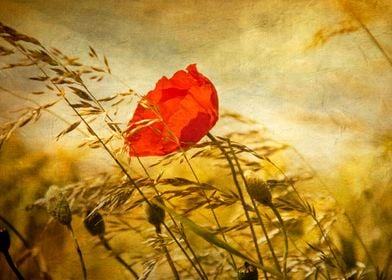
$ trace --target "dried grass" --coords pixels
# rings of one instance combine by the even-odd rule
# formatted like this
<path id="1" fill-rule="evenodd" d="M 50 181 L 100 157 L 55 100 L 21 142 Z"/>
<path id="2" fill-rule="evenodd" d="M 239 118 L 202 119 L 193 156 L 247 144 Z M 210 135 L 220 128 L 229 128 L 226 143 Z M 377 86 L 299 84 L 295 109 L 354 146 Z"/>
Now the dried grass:
<path id="1" fill-rule="evenodd" d="M 38 84 L 41 90 L 32 92 L 28 100 L 35 103 L 34 98 L 43 94 L 51 96 L 51 101 L 42 105 L 38 103 L 21 111 L 15 120 L 2 125 L 0 133 L 1 148 L 16 130 L 40 119 L 41 114 L 61 102 L 73 110 L 71 115 L 63 117 L 53 114 L 66 122 L 65 128 L 56 135 L 57 141 L 75 130 L 83 131 L 78 146 L 104 150 L 117 168 L 90 178 L 81 178 L 76 182 L 61 186 L 62 191 L 69 201 L 73 215 L 85 218 L 85 213 L 100 213 L 106 225 L 103 240 L 109 241 L 124 233 L 136 236 L 145 241 L 140 252 L 135 252 L 130 256 L 129 263 L 138 265 L 140 279 L 147 279 L 162 267 L 168 267 L 166 259 L 181 279 L 226 279 L 235 277 L 245 261 L 258 268 L 262 279 L 351 279 L 375 273 L 374 268 L 363 263 L 347 264 L 344 254 L 336 244 L 334 228 L 341 211 L 330 197 L 320 192 L 301 192 L 301 186 L 305 183 L 313 182 L 314 171 L 305 169 L 296 169 L 289 165 L 285 158 L 290 147 L 269 137 L 267 130 L 258 128 L 257 122 L 233 112 L 222 112 L 221 121 L 227 120 L 242 129 L 217 137 L 212 136 L 189 149 L 147 162 L 138 159 L 128 162 L 125 158 L 122 143 L 127 127 L 123 120 L 116 118 L 116 113 L 124 103 L 130 103 L 138 95 L 131 89 L 97 98 L 89 89 L 87 81 L 99 83 L 104 79 L 114 79 L 108 59 L 90 46 L 88 54 L 95 65 L 84 64 L 79 58 L 69 57 L 56 48 L 48 49 L 37 40 L 0 23 L 0 37 L 7 46 L 0 46 L 0 55 L 16 62 L 2 65 L 2 71 L 10 71 L 19 67 L 28 67 L 38 75 L 28 78 Z M 247 172 L 254 172 L 271 192 L 273 201 L 259 206 L 247 192 L 247 181 L 243 175 Z M 143 207 L 158 195 L 165 203 L 161 207 L 169 215 L 162 224 L 162 233 L 154 234 L 154 227 L 147 223 Z M 354 30 L 351 25 L 317 35 L 311 47 L 323 44 L 333 36 Z M 37 200 L 34 206 L 42 207 L 42 200 Z M 116 259 L 121 258 L 118 254 L 112 254 Z M 7 89 L 2 90 L 17 96 Z"/>

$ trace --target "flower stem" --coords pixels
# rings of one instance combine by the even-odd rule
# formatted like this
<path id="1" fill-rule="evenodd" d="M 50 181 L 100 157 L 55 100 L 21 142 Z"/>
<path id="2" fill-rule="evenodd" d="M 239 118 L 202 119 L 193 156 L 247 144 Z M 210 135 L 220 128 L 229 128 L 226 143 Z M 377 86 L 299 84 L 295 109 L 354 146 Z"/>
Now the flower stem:
<path id="1" fill-rule="evenodd" d="M 273 247 L 267 231 L 260 213 L 256 204 L 255 200 L 250 196 L 253 208 L 255 209 L 256 215 L 258 219 L 267 242 L 269 248 L 271 253 L 276 267 L 278 271 L 282 271 L 278 260 Z M 244 184 L 248 193 L 249 193 L 249 191 L 248 184 L 243 171 L 237 157 L 234 152 L 231 144 L 229 148 L 233 151 L 232 153 L 237 167 Z M 265 278 L 268 279 L 267 275 L 265 275 Z"/>
<path id="2" fill-rule="evenodd" d="M 26 249 L 31 249 L 32 246 L 31 245 L 27 240 L 27 239 L 23 237 L 23 236 L 8 220 L 4 217 L 0 215 L 0 220 L 11 230 L 12 230 L 21 241 Z"/>
<path id="3" fill-rule="evenodd" d="M 275 206 L 274 207 L 273 203 L 270 203 L 269 206 L 271 208 L 275 215 L 278 219 L 280 225 L 281 231 L 283 235 L 284 241 L 283 263 L 283 275 L 284 279 L 287 279 L 287 268 L 288 248 L 288 238 L 287 231 L 285 227 L 284 222 L 279 212 Z"/>
<path id="4" fill-rule="evenodd" d="M 122 171 L 129 181 L 141 196 L 146 203 L 151 206 L 151 204 L 148 199 L 130 175 L 124 166 L 109 148 L 102 139 L 86 120 L 78 111 L 75 107 L 73 107 L 69 99 L 63 94 L 64 92 L 60 89 L 58 85 L 52 82 L 51 82 L 53 86 L 57 89 L 58 93 L 63 97 L 63 99 L 67 104 L 75 113 L 92 134 L 98 141 L 120 169 Z M 174 241 L 176 243 L 187 258 L 193 265 L 199 276 L 203 276 L 202 275 L 198 268 L 194 265 L 189 256 L 184 249 L 173 233 L 171 232 L 169 227 L 164 223 L 162 223 L 165 228 L 169 233 L 169 234 Z M 17 50 L 27 57 L 41 72 L 46 78 L 50 79 L 49 75 L 45 71 L 33 58 L 21 48 L 17 47 Z"/>
<path id="5" fill-rule="evenodd" d="M 208 277 L 204 270 L 195 253 L 191 245 L 186 237 L 185 232 L 180 228 L 171 214 L 172 213 L 168 213 L 170 218 L 173 223 L 173 225 L 177 228 L 178 232 L 180 232 L 187 247 L 190 251 L 196 263 L 196 264 L 194 263 L 188 254 L 182 247 L 183 246 L 179 245 L 181 249 L 187 258 L 198 273 L 202 280 L 203 279 L 208 279 Z M 149 179 L 152 180 L 152 179 L 148 171 L 138 156 L 136 157 L 137 161 L 144 171 L 144 172 Z M 161 196 L 155 184 L 155 182 L 152 186 L 152 187 L 155 193 L 158 197 L 162 197 Z M 167 231 L 169 232 L 170 236 L 174 237 L 174 235 L 171 230 L 170 228 L 165 225 L 164 225 Z M 198 265 L 199 269 L 195 266 Z"/>
<path id="6" fill-rule="evenodd" d="M 263 259 L 259 250 L 256 236 L 252 221 L 251 221 L 246 205 L 242 191 L 236 175 L 236 171 L 233 163 L 229 155 L 221 144 L 212 134 L 208 133 L 207 135 L 217 146 L 225 157 L 229 164 L 234 184 L 236 186 L 244 212 L 250 228 L 253 241 L 259 261 L 262 266 L 263 264 Z M 228 138 L 228 144 L 230 148 L 230 141 Z M 266 275 L 266 271 L 263 271 L 265 275 Z M 231 148 L 231 152 L 233 153 L 233 151 Z"/>
<path id="7" fill-rule="evenodd" d="M 213 207 L 211 207 L 211 203 L 209 198 L 204 190 L 202 189 L 201 191 L 203 195 L 206 200 L 209 207 L 213 216 L 215 222 L 222 237 L 225 242 L 227 242 L 227 239 L 225 233 L 224 233 L 218 218 L 215 211 Z M 192 166 L 185 152 L 186 151 L 182 151 L 183 155 L 187 163 L 190 168 L 192 173 L 196 180 L 199 185 L 201 184 L 201 183 Z M 233 256 L 229 251 L 229 256 L 230 256 L 233 267 L 237 272 L 237 266 Z"/>
<path id="8" fill-rule="evenodd" d="M 125 261 L 120 255 L 113 251 L 113 250 L 108 241 L 103 235 L 99 235 L 99 240 L 100 238 L 101 243 L 105 248 L 106 249 L 112 253 L 117 261 L 122 265 L 133 275 L 134 279 L 138 279 L 139 277 L 138 275 L 131 266 L 126 263 Z"/>
<path id="9" fill-rule="evenodd" d="M 10 255 L 8 251 L 4 251 L 6 252 L 3 252 L 7 262 L 11 269 L 12 269 L 18 280 L 23 280 L 25 279 L 21 273 L 16 266 Z"/>
<path id="10" fill-rule="evenodd" d="M 341 274 L 344 279 L 347 279 L 344 269 L 341 263 L 338 258 L 339 251 L 333 243 L 328 237 L 321 225 L 314 211 L 309 211 L 308 208 L 308 203 L 300 194 L 297 189 L 294 185 L 288 178 L 284 171 L 272 161 L 268 158 L 264 158 L 264 159 L 280 172 L 287 181 L 290 182 L 290 185 L 294 192 L 298 198 L 303 208 L 306 209 L 306 213 L 312 217 L 320 231 L 322 237 L 325 241 L 325 242 L 328 247 L 328 248 L 336 262 L 336 264 L 339 269 Z"/>
<path id="11" fill-rule="evenodd" d="M 164 252 L 169 265 L 172 271 L 173 275 L 176 280 L 178 280 L 180 279 L 179 275 L 172 258 L 169 252 L 162 236 L 161 235 L 161 231 L 160 226 L 157 226 L 156 229 L 157 238 L 158 238 L 162 249 Z"/>
<path id="12" fill-rule="evenodd" d="M 271 253 L 276 267 L 278 271 L 281 271 L 281 268 L 277 257 L 275 253 L 275 251 L 273 247 L 263 220 L 257 206 L 252 198 L 252 203 L 259 221 L 263 232 L 267 242 L 269 248 Z"/>
<path id="13" fill-rule="evenodd" d="M 71 225 L 68 225 L 67 227 L 69 230 L 72 236 L 77 253 L 78 254 L 81 266 L 83 275 L 83 279 L 86 280 L 87 278 L 87 272 L 85 263 L 83 257 L 81 249 L 74 233 L 73 229 Z"/>

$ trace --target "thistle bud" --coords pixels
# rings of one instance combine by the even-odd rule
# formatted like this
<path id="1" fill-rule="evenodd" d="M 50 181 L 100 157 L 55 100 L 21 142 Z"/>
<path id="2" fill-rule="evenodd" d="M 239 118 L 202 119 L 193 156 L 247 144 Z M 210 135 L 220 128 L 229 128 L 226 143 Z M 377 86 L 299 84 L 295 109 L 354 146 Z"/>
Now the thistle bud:
<path id="1" fill-rule="evenodd" d="M 62 224 L 65 225 L 69 226 L 70 225 L 72 220 L 72 216 L 70 208 L 65 196 L 64 195 L 59 187 L 53 185 L 53 186 L 50 187 L 46 193 L 45 198 L 47 212 L 51 215 Z"/>
<path id="2" fill-rule="evenodd" d="M 155 203 L 153 201 L 161 203 L 159 204 L 164 204 L 164 202 L 162 198 L 158 196 L 155 196 L 150 202 L 150 204 L 146 204 L 145 211 L 148 222 L 156 227 L 157 234 L 161 232 L 160 227 L 160 226 L 163 222 L 165 217 L 165 210 L 163 209 Z"/>
<path id="3" fill-rule="evenodd" d="M 246 262 L 245 262 L 243 267 L 241 267 L 238 271 L 238 279 L 241 280 L 257 280 L 258 278 L 258 272 L 256 267 Z"/>
<path id="4" fill-rule="evenodd" d="M 247 190 L 251 198 L 254 199 L 260 203 L 267 206 L 271 204 L 272 198 L 271 193 L 267 184 L 262 180 L 257 177 L 253 176 L 247 176 L 246 180 L 247 182 Z"/>
<path id="5" fill-rule="evenodd" d="M 94 236 L 97 235 L 103 236 L 105 232 L 105 224 L 102 215 L 98 212 L 94 211 L 96 212 L 90 213 L 88 213 L 84 221 L 84 225 L 90 234 Z"/>
<path id="6" fill-rule="evenodd" d="M 0 228 L 0 252 L 5 253 L 3 254 L 7 253 L 10 247 L 10 236 L 8 230 L 4 228 Z"/>

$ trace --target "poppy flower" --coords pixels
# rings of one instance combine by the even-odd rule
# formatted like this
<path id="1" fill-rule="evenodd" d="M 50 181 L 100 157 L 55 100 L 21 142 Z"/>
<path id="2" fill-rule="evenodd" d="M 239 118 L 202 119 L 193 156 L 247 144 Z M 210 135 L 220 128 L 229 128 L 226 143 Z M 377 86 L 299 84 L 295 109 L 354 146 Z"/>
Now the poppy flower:
<path id="1" fill-rule="evenodd" d="M 187 148 L 198 142 L 201 138 L 205 136 L 218 120 L 218 99 L 216 89 L 209 79 L 197 71 L 196 64 L 190 64 L 185 70 L 181 70 L 175 73 L 172 78 L 162 77 L 157 83 L 155 88 L 142 98 L 138 104 L 133 116 L 128 125 L 125 143 L 128 148 L 129 156 L 152 156 L 165 155 L 178 150 Z"/>

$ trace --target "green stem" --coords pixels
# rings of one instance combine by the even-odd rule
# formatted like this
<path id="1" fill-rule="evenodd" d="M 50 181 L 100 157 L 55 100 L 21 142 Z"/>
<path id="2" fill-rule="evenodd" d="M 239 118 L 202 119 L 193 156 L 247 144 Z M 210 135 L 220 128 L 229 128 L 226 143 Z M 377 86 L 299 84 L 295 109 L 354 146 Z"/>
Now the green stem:
<path id="1" fill-rule="evenodd" d="M 339 253 L 340 255 L 340 251 L 336 252 L 335 251 L 336 246 L 334 246 L 333 242 L 329 239 L 325 232 L 316 216 L 316 214 L 312 211 L 307 211 L 307 212 L 312 218 L 316 223 L 319 229 L 321 234 L 327 245 L 329 250 L 334 258 L 339 269 L 344 279 L 348 279 L 345 275 L 344 269 L 341 264 L 340 259 L 339 261 L 337 254 Z M 297 189 L 292 182 L 289 181 L 287 176 L 282 169 L 273 162 L 268 158 L 264 158 L 268 162 L 281 173 L 284 177 L 289 183 L 294 192 L 300 201 L 304 209 L 308 209 L 308 204 L 305 199 L 301 196 Z"/>
<path id="2" fill-rule="evenodd" d="M 204 279 L 208 279 L 208 277 L 204 270 L 195 253 L 191 245 L 187 239 L 184 231 L 180 229 L 180 228 L 171 214 L 169 212 L 169 216 L 172 221 L 174 225 L 181 234 L 185 243 L 187 247 L 190 251 L 200 270 L 200 272 L 188 254 L 184 249 L 183 252 L 192 265 L 196 270 L 203 280 Z M 152 180 L 152 179 L 148 171 L 138 156 L 137 155 L 137 159 L 139 164 L 142 168 L 149 179 Z M 153 189 L 155 193 L 158 197 L 162 197 L 161 196 L 155 184 L 152 184 Z M 172 237 L 174 235 L 170 229 L 170 228 L 166 227 L 166 229 Z"/>
<path id="3" fill-rule="evenodd" d="M 215 211 L 213 207 L 211 207 L 211 203 L 209 198 L 204 190 L 202 189 L 201 191 L 203 195 L 206 200 L 210 210 L 212 214 L 219 231 L 224 241 L 227 242 L 227 240 L 224 232 L 219 221 Z M 186 151 L 182 151 L 184 157 L 187 163 L 190 168 L 192 173 L 196 180 L 199 185 L 201 184 L 201 183 L 192 166 L 185 152 Z M 234 269 L 237 271 L 237 266 L 233 256 L 230 252 L 228 252 L 231 259 L 232 264 Z"/>
<path id="4" fill-rule="evenodd" d="M 275 206 L 274 207 L 273 203 L 270 203 L 269 206 L 271 208 L 275 215 L 277 217 L 280 224 L 282 234 L 283 234 L 284 239 L 284 243 L 283 262 L 283 273 L 284 279 L 287 279 L 287 268 L 288 248 L 288 238 L 287 231 L 285 227 L 284 222 L 279 212 Z"/>
<path id="5" fill-rule="evenodd" d="M 263 220 L 256 204 L 252 197 L 252 203 L 259 221 L 264 235 L 266 239 L 268 247 L 271 252 L 275 265 L 278 271 L 281 271 L 281 268 L 277 257 L 271 241 L 269 237 L 268 233 Z"/>
<path id="6" fill-rule="evenodd" d="M 141 196 L 144 201 L 150 206 L 152 205 L 139 187 L 130 175 L 122 164 L 115 156 L 102 139 L 79 112 L 74 108 L 69 100 L 63 95 L 62 96 L 67 105 L 71 108 L 93 135 L 97 139 L 104 149 L 114 161 L 127 178 L 129 181 Z M 190 258 L 187 254 L 185 250 L 172 232 L 171 232 L 169 227 L 164 223 L 162 223 L 168 232 L 171 237 L 187 258 L 192 264 L 195 269 L 200 276 L 202 275 L 197 267 L 193 263 Z M 30 55 L 24 52 L 23 49 L 17 48 L 18 52 L 19 51 L 29 59 L 32 61 L 45 77 L 50 78 L 47 74 L 30 56 Z M 58 86 L 58 85 L 52 82 L 52 85 L 58 90 L 59 94 L 62 94 L 62 90 Z"/>
<path id="7" fill-rule="evenodd" d="M 281 269 L 278 261 L 271 243 L 265 227 L 262 219 L 257 207 L 255 200 L 251 197 L 250 197 L 252 204 L 253 208 L 254 208 L 259 221 L 271 252 L 272 253 L 275 264 L 278 271 L 281 271 Z M 233 149 L 232 145 L 228 142 L 230 150 L 232 154 L 238 170 L 240 174 L 242 180 L 249 195 L 249 191 L 247 182 L 244 174 L 238 159 Z M 266 272 L 264 271 L 263 271 L 265 278 L 268 280 L 268 276 Z M 258 246 L 256 247 L 257 253 L 261 257 Z"/>
<path id="8" fill-rule="evenodd" d="M 263 259 L 259 250 L 258 246 L 257 239 L 254 228 L 247 209 L 245 200 L 239 183 L 236 175 L 236 171 L 233 163 L 228 154 L 221 144 L 212 134 L 208 133 L 207 136 L 216 144 L 223 154 L 228 162 L 231 172 L 233 180 L 237 190 L 240 197 L 240 200 L 247 220 L 250 227 L 252 238 L 256 251 L 260 264 L 263 265 Z M 230 144 L 230 140 L 228 140 L 229 147 L 231 147 Z M 263 271 L 266 276 L 266 273 L 263 269 Z M 233 152 L 232 148 L 231 151 Z"/>

